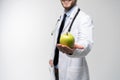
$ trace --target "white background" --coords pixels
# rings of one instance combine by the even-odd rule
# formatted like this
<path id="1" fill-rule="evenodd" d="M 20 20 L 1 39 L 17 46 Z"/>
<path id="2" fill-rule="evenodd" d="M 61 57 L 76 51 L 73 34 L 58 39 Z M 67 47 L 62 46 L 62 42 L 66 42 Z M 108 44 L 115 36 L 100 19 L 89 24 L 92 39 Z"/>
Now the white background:
<path id="1" fill-rule="evenodd" d="M 60 0 L 0 0 L 0 80 L 50 80 L 48 65 L 49 56 L 51 52 L 52 42 L 52 38 L 50 34 L 53 29 L 54 29 L 56 21 L 63 9 L 60 3 Z M 120 18 L 119 13 L 120 15 L 120 1 L 118 0 L 78 0 L 78 6 L 84 11 L 90 15 L 93 19 L 95 27 L 94 30 L 94 45 L 92 51 L 87 55 L 87 59 L 89 67 L 90 75 L 91 80 L 120 80 L 120 57 L 119 59 L 120 53 L 120 46 L 119 48 L 120 42 L 119 44 L 120 38 L 120 27 Z"/>

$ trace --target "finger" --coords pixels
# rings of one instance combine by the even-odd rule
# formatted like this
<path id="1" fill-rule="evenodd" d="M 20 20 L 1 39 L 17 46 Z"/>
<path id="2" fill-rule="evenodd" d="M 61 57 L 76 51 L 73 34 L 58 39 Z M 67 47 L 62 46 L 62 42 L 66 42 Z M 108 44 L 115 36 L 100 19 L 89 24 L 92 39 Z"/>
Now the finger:
<path id="1" fill-rule="evenodd" d="M 74 48 L 76 49 L 76 48 L 80 49 L 84 49 L 84 47 L 80 45 L 76 44 L 75 44 Z"/>
<path id="2" fill-rule="evenodd" d="M 57 44 L 56 46 L 63 46 L 61 44 Z"/>
<path id="3" fill-rule="evenodd" d="M 63 47 L 59 46 L 56 47 L 60 50 L 58 51 L 60 51 L 64 53 L 65 52 Z"/>
<path id="4" fill-rule="evenodd" d="M 57 47 L 60 51 L 62 48 L 61 46 L 57 46 Z"/>
<path id="5" fill-rule="evenodd" d="M 68 53 L 72 53 L 74 51 L 72 49 L 68 47 L 64 47 L 64 52 L 68 54 Z"/>
<path id="6" fill-rule="evenodd" d="M 53 60 L 50 60 L 49 63 L 52 68 L 53 66 Z"/>

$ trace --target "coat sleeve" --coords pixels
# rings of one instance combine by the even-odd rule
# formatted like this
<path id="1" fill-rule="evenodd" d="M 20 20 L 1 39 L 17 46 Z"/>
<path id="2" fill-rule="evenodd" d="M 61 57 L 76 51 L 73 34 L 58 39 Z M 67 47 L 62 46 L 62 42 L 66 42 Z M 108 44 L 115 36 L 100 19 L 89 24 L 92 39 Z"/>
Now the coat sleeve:
<path id="1" fill-rule="evenodd" d="M 77 40 L 76 41 L 77 44 L 84 46 L 84 49 L 76 49 L 73 53 L 72 55 L 68 55 L 68 56 L 73 57 L 83 57 L 87 55 L 90 51 L 92 47 L 93 43 L 92 34 L 93 36 L 93 26 L 94 28 L 92 20 L 89 16 L 86 16 L 82 18 L 80 23 L 78 25 L 78 31 L 76 35 L 75 36 Z"/>

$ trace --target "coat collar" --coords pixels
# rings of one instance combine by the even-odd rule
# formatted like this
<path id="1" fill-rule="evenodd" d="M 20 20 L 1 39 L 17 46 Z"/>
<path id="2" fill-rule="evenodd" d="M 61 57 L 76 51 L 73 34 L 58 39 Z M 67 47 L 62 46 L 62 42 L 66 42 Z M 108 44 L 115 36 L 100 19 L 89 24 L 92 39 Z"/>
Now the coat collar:
<path id="1" fill-rule="evenodd" d="M 67 17 L 73 18 L 78 9 L 78 6 L 76 4 L 74 7 L 67 12 L 63 12 L 66 13 Z"/>

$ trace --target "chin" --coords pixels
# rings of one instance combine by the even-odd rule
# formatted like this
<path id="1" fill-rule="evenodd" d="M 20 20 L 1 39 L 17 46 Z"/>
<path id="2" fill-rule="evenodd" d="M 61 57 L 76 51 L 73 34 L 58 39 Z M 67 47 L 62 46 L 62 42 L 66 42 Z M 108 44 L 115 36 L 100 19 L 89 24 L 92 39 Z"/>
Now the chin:
<path id="1" fill-rule="evenodd" d="M 67 10 L 70 10 L 72 8 L 68 7 L 63 7 Z"/>
<path id="2" fill-rule="evenodd" d="M 71 5 L 64 5 L 64 8 L 68 10 L 71 8 Z"/>

